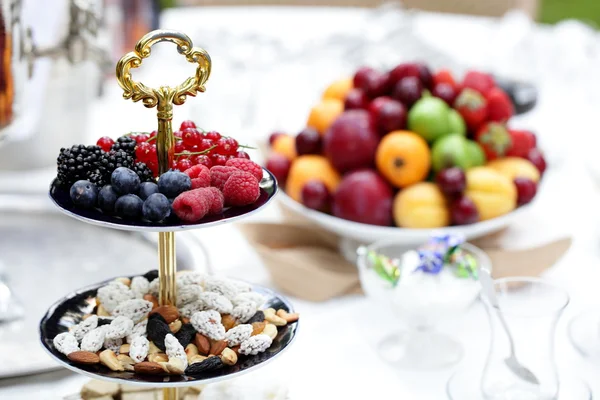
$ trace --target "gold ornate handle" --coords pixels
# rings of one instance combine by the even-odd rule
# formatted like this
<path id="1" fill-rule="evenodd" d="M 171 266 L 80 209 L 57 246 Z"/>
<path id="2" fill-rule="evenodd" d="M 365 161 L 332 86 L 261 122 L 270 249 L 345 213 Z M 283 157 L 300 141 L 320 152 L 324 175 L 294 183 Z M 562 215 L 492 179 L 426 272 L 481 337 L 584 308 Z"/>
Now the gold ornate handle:
<path id="1" fill-rule="evenodd" d="M 157 107 L 158 126 L 156 143 L 159 169 L 159 175 L 170 169 L 173 156 L 174 139 L 172 129 L 173 105 L 182 105 L 188 96 L 194 96 L 199 92 L 205 92 L 204 85 L 210 76 L 211 68 L 211 58 L 204 49 L 194 47 L 190 38 L 181 32 L 170 30 L 155 30 L 142 37 L 136 45 L 134 51 L 125 54 L 118 62 L 116 68 L 117 81 L 124 92 L 122 96 L 126 99 L 131 99 L 135 102 L 142 100 L 145 106 L 149 108 Z M 163 86 L 157 89 L 148 87 L 142 83 L 133 80 L 130 69 L 140 67 L 143 59 L 149 57 L 151 53 L 151 47 L 155 44 L 164 41 L 177 44 L 177 51 L 186 57 L 188 62 L 198 64 L 194 77 L 187 78 L 184 82 L 174 88 Z"/>

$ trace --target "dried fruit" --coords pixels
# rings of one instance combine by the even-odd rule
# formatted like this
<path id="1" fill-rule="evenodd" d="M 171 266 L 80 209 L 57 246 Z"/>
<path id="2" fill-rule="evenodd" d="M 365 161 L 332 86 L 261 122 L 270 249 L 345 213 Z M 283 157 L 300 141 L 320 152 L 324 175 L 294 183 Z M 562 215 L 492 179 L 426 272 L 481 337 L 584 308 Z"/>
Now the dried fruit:
<path id="1" fill-rule="evenodd" d="M 164 341 L 167 334 L 171 334 L 170 328 L 160 314 L 156 314 L 151 318 L 149 318 L 146 332 L 148 339 L 152 341 L 156 346 L 163 351 L 165 351 L 165 345 Z"/>
<path id="2" fill-rule="evenodd" d="M 220 357 L 213 356 L 206 359 L 200 362 L 194 363 L 187 367 L 184 374 L 192 376 L 199 375 L 205 372 L 215 370 L 220 368 L 224 365 Z"/>
<path id="3" fill-rule="evenodd" d="M 255 322 L 262 322 L 265 320 L 265 316 L 263 312 L 263 311 L 260 310 L 256 312 L 253 317 L 249 319 L 246 323 L 251 324 Z"/>
<path id="4" fill-rule="evenodd" d="M 117 358 L 116 354 L 111 350 L 108 349 L 101 352 L 99 356 L 100 363 L 101 363 L 113 371 L 124 371 L 124 367 Z"/>
<path id="5" fill-rule="evenodd" d="M 196 332 L 194 343 L 198 349 L 199 354 L 206 355 L 208 355 L 210 351 L 211 345 L 209 339 L 205 336 L 201 334 L 197 333 Z"/>
<path id="6" fill-rule="evenodd" d="M 134 369 L 136 373 L 145 374 L 162 374 L 165 372 L 164 371 L 161 365 L 156 362 L 142 362 L 135 365 Z"/>
<path id="7" fill-rule="evenodd" d="M 182 346 L 186 346 L 192 341 L 196 334 L 196 332 L 193 326 L 189 323 L 184 323 L 179 330 L 175 335 L 175 336 Z"/>
<path id="8" fill-rule="evenodd" d="M 100 358 L 96 353 L 87 351 L 75 351 L 70 353 L 69 353 L 68 357 L 71 361 L 79 364 L 90 365 L 97 364 L 100 362 Z"/>
<path id="9" fill-rule="evenodd" d="M 164 319 L 167 324 L 169 324 L 179 318 L 179 312 L 175 306 L 168 305 L 164 305 L 158 307 L 150 312 L 150 316 L 156 313 L 160 314 Z"/>
<path id="10" fill-rule="evenodd" d="M 234 351 L 229 348 L 225 348 L 222 352 L 220 357 L 223 364 L 228 365 L 234 365 L 236 364 L 238 359 L 237 355 Z"/>
<path id="11" fill-rule="evenodd" d="M 222 317 L 221 322 L 225 328 L 226 331 L 228 331 L 234 327 L 236 323 L 236 320 L 232 315 L 228 314 L 223 314 Z"/>
<path id="12" fill-rule="evenodd" d="M 254 336 L 259 334 L 262 333 L 266 325 L 266 322 L 262 321 L 258 322 L 253 322 L 251 325 L 253 329 L 251 336 Z"/>
<path id="13" fill-rule="evenodd" d="M 279 309 L 278 311 L 277 309 L 276 315 L 284 319 L 288 323 L 296 322 L 299 318 L 299 314 L 297 313 L 289 313 L 283 309 Z"/>
<path id="14" fill-rule="evenodd" d="M 222 353 L 223 349 L 227 347 L 228 343 L 224 340 L 219 340 L 214 342 L 213 342 L 210 349 L 209 354 L 214 355 L 219 355 Z"/>

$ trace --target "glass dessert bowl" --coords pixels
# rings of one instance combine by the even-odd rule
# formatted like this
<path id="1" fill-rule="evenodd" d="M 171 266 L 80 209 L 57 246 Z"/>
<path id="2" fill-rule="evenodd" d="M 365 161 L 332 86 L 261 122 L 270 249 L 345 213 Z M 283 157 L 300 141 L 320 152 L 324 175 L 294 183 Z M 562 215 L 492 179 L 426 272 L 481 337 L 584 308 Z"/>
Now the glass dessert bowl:
<path id="1" fill-rule="evenodd" d="M 484 267 L 491 271 L 491 261 L 481 249 L 464 241 L 463 237 L 444 234 L 436 234 L 425 244 L 417 248 L 409 248 L 396 241 L 380 241 L 366 247 L 359 248 L 357 261 L 361 285 L 367 296 L 374 300 L 378 305 L 390 309 L 395 316 L 407 325 L 404 331 L 391 333 L 378 344 L 378 352 L 384 360 L 399 368 L 408 367 L 412 369 L 434 369 L 454 364 L 462 358 L 463 350 L 461 344 L 450 337 L 436 331 L 435 327 L 442 319 L 458 315 L 466 310 L 478 299 L 481 287 L 478 278 L 478 269 Z"/>

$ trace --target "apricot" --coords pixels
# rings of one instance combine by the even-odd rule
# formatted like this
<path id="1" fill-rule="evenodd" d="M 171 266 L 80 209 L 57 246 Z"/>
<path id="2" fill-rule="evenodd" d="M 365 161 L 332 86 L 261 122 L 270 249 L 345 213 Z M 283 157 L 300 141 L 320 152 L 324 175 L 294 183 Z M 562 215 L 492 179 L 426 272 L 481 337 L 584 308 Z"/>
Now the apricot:
<path id="1" fill-rule="evenodd" d="M 375 160 L 378 171 L 393 185 L 399 188 L 403 188 L 424 180 L 428 175 L 431 165 L 431 156 L 429 147 L 427 143 L 421 136 L 409 131 L 393 131 L 386 135 L 380 142 L 376 151 L 376 155 Z"/>
<path id="2" fill-rule="evenodd" d="M 336 99 L 342 101 L 344 101 L 348 93 L 353 87 L 353 78 L 344 78 L 335 81 L 330 84 L 326 89 L 323 94 L 322 99 Z"/>
<path id="3" fill-rule="evenodd" d="M 450 216 L 444 195 L 436 184 L 429 182 L 420 182 L 401 190 L 394 199 L 393 207 L 394 219 L 397 226 L 408 228 L 436 228 L 448 226 L 450 222 Z"/>
<path id="4" fill-rule="evenodd" d="M 539 170 L 529 161 L 525 159 L 516 157 L 504 157 L 506 158 L 497 159 L 489 162 L 487 166 L 513 180 L 518 177 L 529 179 L 537 183 L 540 178 Z"/>
<path id="5" fill-rule="evenodd" d="M 488 220 L 505 214 L 515 209 L 517 205 L 517 192 L 516 187 L 510 178 L 490 167 L 475 167 L 466 171 L 466 178 L 467 186 L 464 194 L 473 201 L 479 213 L 481 220 Z"/>
<path id="6" fill-rule="evenodd" d="M 297 157 L 295 141 L 294 137 L 290 135 L 281 134 L 274 139 L 272 143 L 272 151 L 276 153 L 280 154 L 291 160 L 295 159 Z"/>
<path id="7" fill-rule="evenodd" d="M 289 171 L 286 186 L 286 193 L 294 200 L 301 202 L 301 194 L 303 186 L 310 180 L 317 180 L 324 183 L 330 193 L 334 193 L 341 180 L 339 173 L 334 168 L 327 158 L 317 155 L 304 155 L 297 158 L 293 161 Z"/>
<path id="8" fill-rule="evenodd" d="M 311 109 L 307 122 L 307 126 L 315 129 L 323 136 L 339 115 L 341 115 L 344 110 L 344 104 L 342 100 L 328 98 L 323 100 Z"/>

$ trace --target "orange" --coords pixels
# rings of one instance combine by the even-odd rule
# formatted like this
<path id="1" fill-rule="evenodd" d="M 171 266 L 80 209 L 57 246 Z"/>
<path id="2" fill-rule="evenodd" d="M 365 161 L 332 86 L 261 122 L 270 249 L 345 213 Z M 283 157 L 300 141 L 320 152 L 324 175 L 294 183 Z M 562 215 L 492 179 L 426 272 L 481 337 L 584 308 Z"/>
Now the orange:
<path id="1" fill-rule="evenodd" d="M 331 125 L 344 110 L 344 104 L 341 100 L 335 99 L 323 99 L 320 103 L 314 106 L 311 110 L 307 122 L 307 126 L 315 129 L 323 136 L 327 130 Z"/>
<path id="2" fill-rule="evenodd" d="M 277 153 L 281 154 L 290 160 L 293 160 L 297 156 L 295 144 L 295 137 L 288 135 L 280 135 L 272 142 L 272 150 Z"/>
<path id="3" fill-rule="evenodd" d="M 379 171 L 390 183 L 399 188 L 402 188 L 424 180 L 428 175 L 431 165 L 431 157 L 430 150 L 426 141 L 418 134 L 408 131 L 393 131 L 386 135 L 380 142 L 376 151 L 376 166 Z"/>
<path id="4" fill-rule="evenodd" d="M 325 99 L 335 99 L 339 100 L 344 101 L 348 92 L 353 88 L 353 78 L 345 78 L 335 81 L 328 86 L 324 92 L 322 98 Z"/>
<path id="5" fill-rule="evenodd" d="M 324 183 L 331 194 L 336 190 L 341 178 L 338 172 L 336 171 L 327 158 L 317 155 L 304 155 L 297 158 L 293 161 L 289 171 L 286 186 L 286 193 L 296 201 L 301 202 L 301 192 L 304 185 L 310 180 L 318 180 Z"/>

